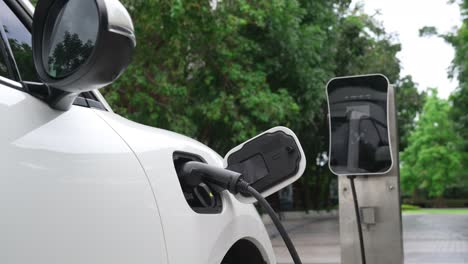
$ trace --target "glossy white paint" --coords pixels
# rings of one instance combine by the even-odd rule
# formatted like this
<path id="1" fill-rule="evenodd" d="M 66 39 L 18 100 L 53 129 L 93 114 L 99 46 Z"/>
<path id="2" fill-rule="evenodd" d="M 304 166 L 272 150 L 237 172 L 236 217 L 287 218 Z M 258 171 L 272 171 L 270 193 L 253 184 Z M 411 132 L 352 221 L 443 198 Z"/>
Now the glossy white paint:
<path id="1" fill-rule="evenodd" d="M 223 166 L 222 158 L 212 150 L 196 141 L 174 133 L 137 124 L 112 113 L 75 106 L 65 112 L 53 110 L 43 102 L 23 92 L 8 86 L 0 85 L 0 121 L 3 127 L 0 131 L 0 183 L 0 263 L 180 263 L 203 264 L 220 263 L 231 246 L 240 239 L 248 239 L 257 246 L 268 263 L 276 263 L 269 238 L 258 214 L 252 205 L 242 204 L 227 192 L 223 192 L 223 209 L 220 214 L 206 215 L 196 213 L 186 204 L 171 158 L 174 151 L 182 151 L 201 155 L 209 164 Z"/>
<path id="2" fill-rule="evenodd" d="M 196 213 L 189 207 L 184 198 L 174 167 L 172 158 L 174 151 L 179 151 L 196 154 L 203 157 L 210 164 L 223 167 L 222 158 L 209 148 L 194 140 L 168 131 L 157 129 L 132 122 L 112 113 L 95 110 L 128 144 L 135 152 L 149 179 L 157 200 L 165 235 L 169 259 L 169 263 L 181 263 L 202 264 L 219 263 L 232 245 L 237 241 L 244 238 L 253 242 L 260 250 L 268 263 L 275 263 L 273 252 L 269 238 L 261 219 L 253 206 L 241 203 L 227 192 L 223 192 L 223 211 L 219 214 L 205 215 Z"/>
<path id="3" fill-rule="evenodd" d="M 116 32 L 121 32 L 123 29 L 126 35 L 131 31 L 133 36 L 134 28 L 132 20 L 126 8 L 122 5 L 120 1 L 116 0 L 103 0 L 104 4 L 105 4 L 106 12 L 108 20 L 108 30 L 116 30 Z"/>
<path id="4" fill-rule="evenodd" d="M 156 202 L 146 176 L 134 154 L 115 132 L 91 109 L 75 106 L 67 112 L 54 111 L 43 102 L 23 92 L 0 84 L 0 171 L 0 263 L 81 263 L 167 263 L 167 259 L 163 231 Z"/>
<path id="5" fill-rule="evenodd" d="M 305 170 L 306 166 L 306 158 L 303 150 L 299 140 L 293 131 L 286 127 L 279 126 L 270 129 L 264 132 L 241 144 L 229 151 L 226 155 L 224 159 L 224 167 L 227 167 L 227 162 L 229 157 L 232 153 L 236 152 L 241 149 L 244 145 L 253 140 L 265 134 L 269 133 L 273 133 L 279 131 L 283 132 L 288 135 L 293 137 L 299 149 L 301 155 L 301 159 L 299 164 L 299 168 L 296 174 L 282 182 L 261 193 L 264 198 L 276 192 L 293 183 L 301 177 Z M 238 194 L 236 198 L 245 203 L 252 203 L 256 200 L 252 197 L 248 198 Z"/>

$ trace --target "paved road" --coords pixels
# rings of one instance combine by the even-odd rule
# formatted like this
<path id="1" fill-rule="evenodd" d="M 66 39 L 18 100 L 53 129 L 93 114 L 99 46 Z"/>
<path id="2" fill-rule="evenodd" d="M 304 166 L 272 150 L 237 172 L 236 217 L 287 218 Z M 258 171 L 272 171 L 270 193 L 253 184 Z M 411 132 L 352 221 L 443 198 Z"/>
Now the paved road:
<path id="1" fill-rule="evenodd" d="M 407 215 L 403 217 L 405 259 L 407 264 L 436 264 L 446 263 L 455 264 L 468 263 L 468 215 Z"/>
<path id="2" fill-rule="evenodd" d="M 403 215 L 404 233 L 405 264 L 461 264 L 468 263 L 468 215 L 444 215 L 423 214 L 419 215 Z M 294 242 L 304 264 L 340 264 L 339 232 L 339 226 L 336 218 L 329 218 L 320 220 L 315 219 L 288 221 L 285 224 Z M 267 228 L 272 238 L 273 245 L 277 258 L 279 264 L 293 263 L 282 240 L 275 231 L 273 226 L 268 225 Z"/>

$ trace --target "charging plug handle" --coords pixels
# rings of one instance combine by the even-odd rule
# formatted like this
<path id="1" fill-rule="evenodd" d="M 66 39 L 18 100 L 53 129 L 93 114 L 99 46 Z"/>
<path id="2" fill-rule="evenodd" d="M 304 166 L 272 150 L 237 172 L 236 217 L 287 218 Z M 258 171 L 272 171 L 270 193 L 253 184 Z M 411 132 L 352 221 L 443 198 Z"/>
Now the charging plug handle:
<path id="1" fill-rule="evenodd" d="M 299 256 L 287 232 L 275 212 L 262 195 L 242 179 L 242 174 L 236 172 L 202 163 L 201 162 L 191 161 L 182 165 L 181 170 L 182 181 L 187 185 L 193 187 L 197 186 L 201 183 L 205 182 L 213 184 L 227 190 L 233 194 L 241 193 L 248 194 L 256 198 L 259 203 L 268 213 L 283 239 L 293 259 L 295 264 L 302 264 Z"/>
<path id="2" fill-rule="evenodd" d="M 204 163 L 194 161 L 190 161 L 181 166 L 181 171 L 182 179 L 183 183 L 191 187 L 195 187 L 204 182 L 213 184 L 227 190 L 233 194 L 238 194 L 237 185 L 242 175 L 239 173 L 229 170 L 217 167 Z"/>

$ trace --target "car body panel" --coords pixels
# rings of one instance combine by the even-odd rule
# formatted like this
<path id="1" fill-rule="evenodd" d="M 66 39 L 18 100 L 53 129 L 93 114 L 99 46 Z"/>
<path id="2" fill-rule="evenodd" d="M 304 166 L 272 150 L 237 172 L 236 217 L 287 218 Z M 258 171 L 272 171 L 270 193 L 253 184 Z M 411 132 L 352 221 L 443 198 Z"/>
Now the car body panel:
<path id="1" fill-rule="evenodd" d="M 171 132 L 146 126 L 130 121 L 112 113 L 95 110 L 128 144 L 134 151 L 149 178 L 158 203 L 166 239 L 166 244 L 170 263 L 182 263 L 201 264 L 220 263 L 226 253 L 235 242 L 241 239 L 247 239 L 253 242 L 259 249 L 267 263 L 275 263 L 274 256 L 270 240 L 263 224 L 255 208 L 251 205 L 241 203 L 225 190 L 222 194 L 223 210 L 218 214 L 200 214 L 193 211 L 186 202 L 173 164 L 173 152 L 180 152 L 191 153 L 202 157 L 207 163 L 221 167 L 223 166 L 223 159 L 208 147 L 190 138 Z"/>
<path id="2" fill-rule="evenodd" d="M 47 104 L 19 90 L 0 84 L 0 121 L 3 127 L 0 131 L 0 210 L 2 214 L 0 218 L 0 263 L 147 263 L 167 263 L 167 258 L 163 231 L 155 198 L 144 172 L 132 151 L 121 139 L 92 109 L 74 106 L 68 112 L 62 112 L 51 109 Z"/>

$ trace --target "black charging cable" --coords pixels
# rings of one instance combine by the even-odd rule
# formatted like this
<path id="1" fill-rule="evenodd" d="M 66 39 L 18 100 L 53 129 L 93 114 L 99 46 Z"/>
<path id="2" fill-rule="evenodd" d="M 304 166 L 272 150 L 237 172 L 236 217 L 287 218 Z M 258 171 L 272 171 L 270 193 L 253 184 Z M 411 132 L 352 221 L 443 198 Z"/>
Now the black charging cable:
<path id="1" fill-rule="evenodd" d="M 279 232 L 285 243 L 295 264 L 303 264 L 288 234 L 275 212 L 269 204 L 261 194 L 242 179 L 242 174 L 230 170 L 217 167 L 204 163 L 192 161 L 184 164 L 181 168 L 181 180 L 186 184 L 193 187 L 197 186 L 202 182 L 213 184 L 234 194 L 241 193 L 248 194 L 255 198 L 258 202 L 267 212 L 271 218 L 275 226 Z"/>
<path id="2" fill-rule="evenodd" d="M 356 191 L 355 184 L 354 179 L 355 181 L 356 176 L 347 176 L 350 181 L 353 199 L 354 203 L 354 207 L 356 216 L 356 220 L 358 229 L 359 240 L 360 244 L 360 248 L 362 264 L 366 264 L 366 259 L 364 243 L 363 236 L 361 220 L 359 209 L 358 201 Z"/>

